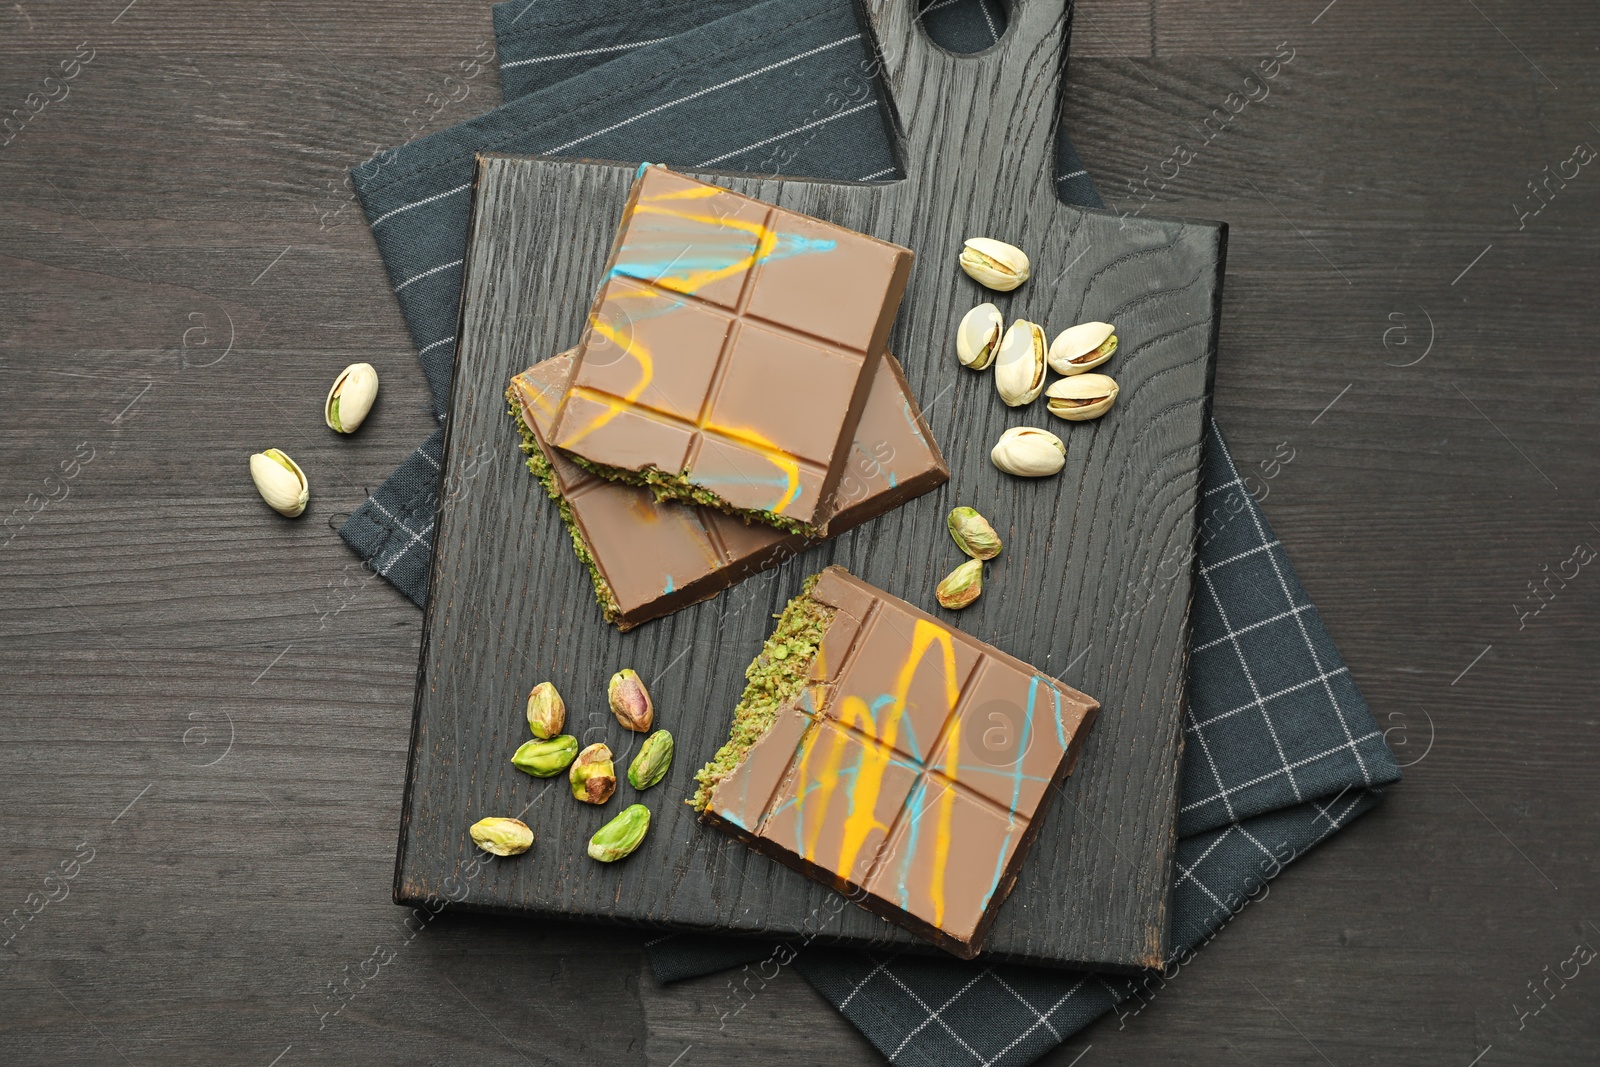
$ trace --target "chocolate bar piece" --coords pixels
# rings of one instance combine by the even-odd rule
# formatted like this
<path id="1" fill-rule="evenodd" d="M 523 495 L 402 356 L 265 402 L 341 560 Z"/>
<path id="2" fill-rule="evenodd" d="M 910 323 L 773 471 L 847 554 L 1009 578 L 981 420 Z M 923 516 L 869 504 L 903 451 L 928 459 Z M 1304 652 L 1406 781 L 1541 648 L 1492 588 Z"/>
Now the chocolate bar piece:
<path id="1" fill-rule="evenodd" d="M 653 166 L 645 166 L 633 186 L 604 279 L 577 351 L 575 368 L 546 438 L 587 468 L 613 479 L 648 485 L 656 495 L 714 507 L 805 535 L 824 535 L 832 509 L 830 497 L 848 461 L 851 442 L 907 282 L 913 255 L 909 250 Z"/>
<path id="2" fill-rule="evenodd" d="M 558 506 L 580 560 L 588 567 L 605 618 L 623 631 L 712 597 L 754 573 L 804 550 L 815 541 L 761 524 L 751 525 L 714 509 L 656 500 L 646 488 L 607 480 L 582 469 L 543 439 L 571 372 L 574 354 L 569 352 L 532 366 L 514 377 L 507 394 L 531 467 Z M 878 367 L 857 430 L 849 462 L 835 494 L 837 508 L 829 521 L 830 536 L 837 536 L 946 482 L 950 472 L 928 429 L 896 359 L 886 352 Z"/>
<path id="3" fill-rule="evenodd" d="M 834 566 L 814 577 L 788 607 L 750 668 L 729 741 L 700 773 L 693 803 L 703 819 L 964 959 L 973 957 L 1012 886 L 1044 815 L 1051 788 L 1071 773 L 1099 703 Z"/>

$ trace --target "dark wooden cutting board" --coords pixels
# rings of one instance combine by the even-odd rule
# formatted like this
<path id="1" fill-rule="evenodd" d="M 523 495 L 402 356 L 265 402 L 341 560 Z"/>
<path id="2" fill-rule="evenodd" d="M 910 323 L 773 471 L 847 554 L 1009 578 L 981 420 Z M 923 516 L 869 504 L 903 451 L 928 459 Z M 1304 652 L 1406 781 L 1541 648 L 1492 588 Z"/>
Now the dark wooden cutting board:
<path id="1" fill-rule="evenodd" d="M 1166 947 L 1192 579 L 1190 564 L 1221 291 L 1226 228 L 1217 223 L 1131 219 L 1063 206 L 1054 195 L 1052 134 L 1068 25 L 1059 0 L 1019 1 L 1003 42 L 977 57 L 952 57 L 927 41 L 907 0 L 881 0 L 869 12 L 898 112 L 891 116 L 908 179 L 887 185 L 829 184 L 709 176 L 728 188 L 909 246 L 919 255 L 889 348 L 900 358 L 953 471 L 948 486 L 703 604 L 621 635 L 604 623 L 554 508 L 525 470 L 502 394 L 511 374 L 576 342 L 636 171 L 634 166 L 489 156 L 480 162 L 433 565 L 396 876 L 396 899 L 407 904 L 452 897 L 468 908 L 675 928 L 916 946 L 913 936 L 698 822 L 684 803 L 695 771 L 723 741 L 748 661 L 805 576 L 835 562 L 892 593 L 931 608 L 935 583 L 961 559 L 944 530 L 944 514 L 957 503 L 976 507 L 996 524 L 1007 547 L 988 573 L 985 595 L 952 623 L 1098 698 L 1104 705 L 1079 766 L 1058 797 L 989 938 L 986 958 L 1130 968 L 1160 964 Z M 1036 405 L 1006 409 L 991 380 L 955 364 L 953 330 L 967 308 L 988 299 L 1055 332 L 1084 319 L 1115 322 L 1122 342 L 1107 370 L 1122 386 L 1116 409 L 1098 423 L 1066 424 Z M 569 702 L 568 732 L 611 744 L 623 768 L 638 743 L 606 710 L 605 679 L 624 666 L 640 671 L 679 747 L 667 781 L 643 795 L 624 784 L 604 810 L 574 802 L 563 778 L 536 781 L 509 763 L 527 733 L 522 704 L 534 683 L 552 679 Z M 1003 429 L 1043 425 L 1067 440 L 1067 468 L 1056 478 L 1025 481 L 998 473 L 987 454 Z M 1013 295 L 983 291 L 955 266 L 964 237 L 1010 240 L 1032 255 L 1034 278 Z M 589 835 L 635 799 L 649 804 L 655 820 L 645 847 L 627 861 L 604 867 L 584 855 Z M 520 814 L 537 835 L 530 854 L 477 869 L 467 827 L 482 816 Z"/>

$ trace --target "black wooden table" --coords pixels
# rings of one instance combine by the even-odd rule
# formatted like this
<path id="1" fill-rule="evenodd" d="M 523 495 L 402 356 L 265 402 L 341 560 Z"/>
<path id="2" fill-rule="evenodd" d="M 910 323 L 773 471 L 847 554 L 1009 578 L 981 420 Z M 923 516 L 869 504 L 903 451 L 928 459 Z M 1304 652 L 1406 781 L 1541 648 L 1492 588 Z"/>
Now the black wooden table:
<path id="1" fill-rule="evenodd" d="M 18 107 L 0 152 L 0 508 L 0 809 L 0 941 L 0 1062 L 35 1063 L 873 1063 L 877 1054 L 799 979 L 787 972 L 719 1031 L 730 993 L 722 976 L 662 988 L 648 974 L 637 933 L 572 926 L 537 928 L 447 913 L 414 932 L 388 898 L 421 613 L 361 568 L 328 528 L 431 429 L 426 389 L 343 170 L 352 160 L 494 104 L 493 73 L 447 89 L 443 79 L 489 39 L 487 4 L 117 1 L 12 4 L 0 11 L 0 117 Z M 1568 963 L 1581 940 L 1600 948 L 1598 862 L 1600 577 L 1573 547 L 1600 546 L 1596 276 L 1600 175 L 1585 160 L 1600 139 L 1600 15 L 1587 3 L 1159 2 L 1088 0 L 1079 7 L 1067 104 L 1078 144 L 1114 208 L 1225 219 L 1232 227 L 1215 411 L 1236 452 L 1269 486 L 1265 507 L 1409 773 L 1382 808 L 1291 869 L 1123 1029 L 1111 1017 L 1070 1041 L 1049 1063 L 1547 1064 L 1592 1062 L 1600 1045 L 1600 972 Z M 246 456 L 274 445 L 319 471 L 309 516 L 289 525 L 264 512 L 246 475 Z M 383 399 L 359 436 L 336 441 L 318 423 L 331 375 L 357 359 L 383 368 Z M 1295 54 L 1263 98 L 1244 102 L 1246 72 L 1284 45 Z"/>

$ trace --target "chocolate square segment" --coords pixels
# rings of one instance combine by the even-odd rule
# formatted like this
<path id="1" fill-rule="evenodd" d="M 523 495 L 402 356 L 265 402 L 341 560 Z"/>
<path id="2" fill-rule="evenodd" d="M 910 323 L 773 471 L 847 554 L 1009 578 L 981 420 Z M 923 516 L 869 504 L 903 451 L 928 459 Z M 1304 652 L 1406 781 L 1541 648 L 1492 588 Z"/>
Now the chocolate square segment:
<path id="1" fill-rule="evenodd" d="M 809 536 L 824 534 L 836 508 L 832 500 L 910 273 L 911 251 L 657 167 L 645 167 L 634 186 L 604 280 L 577 351 L 576 367 L 555 410 L 546 439 L 604 477 L 650 485 L 657 496 L 701 503 Z"/>
<path id="2" fill-rule="evenodd" d="M 589 567 L 605 618 L 624 630 L 717 595 L 744 578 L 808 548 L 814 541 L 758 523 L 749 524 L 720 510 L 658 500 L 645 488 L 606 479 L 581 467 L 546 442 L 549 428 L 572 375 L 574 358 L 570 351 L 531 367 L 514 377 L 507 394 L 531 463 L 559 507 L 580 559 Z M 886 352 L 879 364 L 835 498 L 829 536 L 841 534 L 944 483 L 949 474 L 895 358 Z"/>
<path id="3" fill-rule="evenodd" d="M 836 567 L 829 567 L 790 605 L 751 670 L 752 686 L 736 711 L 734 736 L 700 777 L 702 818 L 815 879 L 851 892 L 857 902 L 964 958 L 974 957 L 1016 878 L 1046 809 L 1050 788 L 1071 772 L 1099 703 Z M 798 643 L 810 662 L 790 668 Z M 773 699 L 781 702 L 764 724 L 762 708 Z"/>

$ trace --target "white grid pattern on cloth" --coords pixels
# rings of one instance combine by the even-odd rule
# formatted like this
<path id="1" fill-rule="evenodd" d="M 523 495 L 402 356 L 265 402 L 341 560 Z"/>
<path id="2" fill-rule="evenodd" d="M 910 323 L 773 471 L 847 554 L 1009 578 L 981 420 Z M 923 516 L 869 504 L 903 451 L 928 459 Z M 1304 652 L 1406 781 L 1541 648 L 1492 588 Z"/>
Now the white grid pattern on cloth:
<path id="1" fill-rule="evenodd" d="M 1098 974 L 1081 975 L 1043 1012 L 1010 986 L 994 968 L 986 967 L 935 1008 L 894 971 L 893 963 L 906 957 L 897 954 L 877 961 L 869 952 L 857 953 L 875 964 L 837 1005 L 841 1011 L 880 974 L 889 981 L 876 983 L 874 997 L 893 996 L 901 1007 L 913 1006 L 922 1015 L 921 1022 L 905 1027 L 905 1036 L 887 1057 L 893 1064 L 934 1022 L 982 1067 L 993 1067 L 1042 1026 L 1047 1029 L 1057 1045 L 1066 1038 L 1050 1021 L 1082 991 L 1092 979 L 1117 1004 L 1131 997 L 1131 984 L 1120 990 Z M 961 999 L 987 988 L 986 977 L 1017 999 L 1033 1017 L 1033 1022 L 1023 1025 L 1011 1040 L 991 1056 L 985 1056 L 943 1018 Z M 1227 906 L 1223 896 L 1196 873 L 1219 846 L 1236 836 L 1248 841 L 1260 854 L 1277 862 L 1281 859 L 1242 823 L 1233 823 L 1222 829 L 1191 866 L 1176 865 L 1179 872 L 1174 891 L 1187 883 L 1225 912 L 1216 924 L 1218 929 L 1244 905 Z M 1331 813 L 1347 789 L 1324 805 L 1314 800 L 1311 805 L 1328 817 L 1328 827 L 1314 838 L 1312 846 L 1340 828 L 1368 794 L 1358 788 L 1340 813 Z M 927 1062 L 936 1058 L 933 1050 L 918 1049 L 917 1062 Z M 897 1014 L 896 1007 L 880 1002 L 876 1008 L 886 1017 Z M 1175 947 L 1171 958 L 1178 959 L 1184 949 Z M 1029 1059 L 1043 1051 L 1029 1052 Z"/>
<path id="2" fill-rule="evenodd" d="M 1328 680 L 1315 645 L 1299 613 L 1295 612 L 1293 617 L 1346 737 L 1349 746 L 1360 768 L 1365 783 L 1370 786 L 1373 782 L 1372 775 L 1358 748 L 1343 707 Z M 1279 586 L 1291 608 L 1294 599 L 1275 554 L 1269 552 L 1268 556 Z M 1243 481 L 1230 453 L 1212 420 L 1211 424 L 1222 456 L 1236 479 Z M 1266 543 L 1267 536 L 1258 511 L 1246 508 L 1259 535 Z"/>
<path id="3" fill-rule="evenodd" d="M 390 570 L 405 554 L 418 545 L 426 543 L 431 552 L 431 541 L 425 541 L 434 528 L 434 523 L 430 521 L 420 532 L 411 530 L 401 519 L 378 502 L 376 497 L 370 497 L 368 502 L 392 523 L 409 536 L 409 540 L 396 551 L 387 562 L 373 568 L 379 575 L 387 577 Z"/>
<path id="4" fill-rule="evenodd" d="M 882 972 L 923 1010 L 929 1013 L 926 1019 L 905 1036 L 899 1047 L 889 1054 L 888 1059 L 893 1062 L 915 1036 L 935 1021 L 963 1048 L 972 1055 L 975 1060 L 982 1062 L 985 1058 L 958 1032 L 942 1017 L 942 1013 L 953 1004 L 966 992 L 980 981 L 986 972 L 980 971 L 937 1009 L 933 1009 L 892 970 L 885 968 Z"/>
<path id="5" fill-rule="evenodd" d="M 1262 700 L 1269 702 L 1321 683 L 1328 678 L 1348 673 L 1348 667 L 1341 667 L 1333 671 L 1303 681 L 1266 695 Z M 1186 730 L 1198 735 L 1200 729 L 1214 724 L 1257 707 L 1259 702 L 1254 700 L 1238 707 L 1217 714 L 1199 722 L 1190 719 L 1186 725 Z"/>
<path id="6" fill-rule="evenodd" d="M 1380 731 L 1373 731 L 1311 756 L 1304 757 L 1275 770 L 1263 774 L 1234 786 L 1222 786 L 1218 794 L 1184 805 L 1179 811 L 1187 812 L 1222 799 L 1226 803 L 1227 797 L 1285 774 L 1292 774 L 1293 769 L 1306 766 L 1349 750 L 1358 755 L 1359 744 L 1383 737 Z"/>

